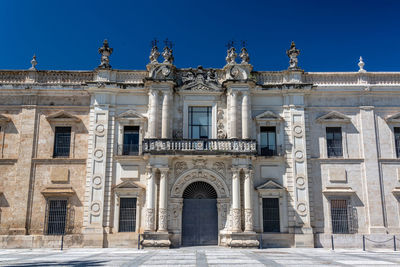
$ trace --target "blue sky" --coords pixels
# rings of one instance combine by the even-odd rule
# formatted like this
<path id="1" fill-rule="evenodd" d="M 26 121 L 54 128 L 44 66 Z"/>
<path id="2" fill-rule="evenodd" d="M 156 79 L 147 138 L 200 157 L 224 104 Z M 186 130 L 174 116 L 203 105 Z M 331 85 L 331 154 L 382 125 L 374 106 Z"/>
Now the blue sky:
<path id="1" fill-rule="evenodd" d="M 400 42 L 400 1 L 389 0 L 371 1 L 367 0 L 327 1 L 199 1 L 101 1 L 70 0 L 66 1 L 36 1 L 0 0 L 0 26 L 1 46 L 0 69 L 28 69 L 33 52 L 37 55 L 38 69 L 75 70 L 93 70 L 99 63 L 99 56 L 97 51 L 106 37 L 114 51 L 111 57 L 111 64 L 114 69 L 144 69 L 148 61 L 151 40 L 156 37 L 160 40 L 168 38 L 174 42 L 175 65 L 180 68 L 197 66 L 221 68 L 225 63 L 226 49 L 225 44 L 233 38 L 237 42 L 237 48 L 240 49 L 240 40 L 246 40 L 254 70 L 276 71 L 287 69 L 288 59 L 285 53 L 293 39 L 301 52 L 298 65 L 307 71 L 356 71 L 359 55 L 364 57 L 366 71 L 400 71 L 400 53 L 398 49 Z"/>

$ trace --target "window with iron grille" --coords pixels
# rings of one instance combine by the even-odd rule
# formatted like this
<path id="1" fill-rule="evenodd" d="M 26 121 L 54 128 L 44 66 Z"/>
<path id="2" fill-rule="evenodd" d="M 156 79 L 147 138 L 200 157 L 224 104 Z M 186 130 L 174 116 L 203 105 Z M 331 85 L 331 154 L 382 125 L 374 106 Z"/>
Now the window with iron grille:
<path id="1" fill-rule="evenodd" d="M 342 134 L 341 127 L 327 127 L 326 130 L 327 150 L 328 157 L 341 157 L 343 156 L 342 147 Z"/>
<path id="2" fill-rule="evenodd" d="M 260 151 L 262 156 L 275 156 L 277 155 L 276 136 L 276 127 L 261 127 L 260 130 Z"/>
<path id="3" fill-rule="evenodd" d="M 332 229 L 332 233 L 339 234 L 345 234 L 350 233 L 349 224 L 349 211 L 348 200 L 344 199 L 332 199 L 331 202 L 331 213 Z"/>
<path id="4" fill-rule="evenodd" d="M 53 157 L 69 157 L 70 151 L 71 131 L 71 127 L 55 127 L 55 137 L 54 148 Z"/>
<path id="5" fill-rule="evenodd" d="M 135 198 L 120 198 L 120 202 L 119 223 L 119 232 L 135 232 L 136 222 L 136 205 L 137 199 Z"/>
<path id="6" fill-rule="evenodd" d="M 188 122 L 189 134 L 189 138 L 194 139 L 198 139 L 202 138 L 206 139 L 211 138 L 211 121 L 212 107 L 189 107 L 189 118 Z"/>
<path id="7" fill-rule="evenodd" d="M 138 155 L 139 153 L 139 126 L 124 126 L 123 145 L 123 155 Z"/>
<path id="8" fill-rule="evenodd" d="M 400 158 L 400 127 L 394 127 L 395 144 L 396 150 L 396 154 L 397 158 Z"/>
<path id="9" fill-rule="evenodd" d="M 59 199 L 55 200 L 49 200 L 48 203 L 47 227 L 47 234 L 50 235 L 61 235 L 65 234 L 66 223 L 67 215 L 67 200 Z"/>
<path id="10" fill-rule="evenodd" d="M 280 226 L 279 205 L 279 198 L 263 198 L 262 206 L 263 212 L 263 231 L 266 232 L 280 232 Z"/>

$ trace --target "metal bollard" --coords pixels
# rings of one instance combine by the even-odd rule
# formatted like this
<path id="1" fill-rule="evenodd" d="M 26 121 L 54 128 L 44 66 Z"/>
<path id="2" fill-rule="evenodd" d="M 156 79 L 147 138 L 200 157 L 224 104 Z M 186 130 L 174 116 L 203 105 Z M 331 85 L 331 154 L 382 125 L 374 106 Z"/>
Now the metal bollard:
<path id="1" fill-rule="evenodd" d="M 62 251 L 63 249 L 64 235 L 63 233 L 62 235 L 61 242 L 61 246 L 60 250 Z"/>
<path id="2" fill-rule="evenodd" d="M 394 234 L 393 239 L 394 247 L 394 251 L 396 251 L 397 250 L 396 245 L 396 237 Z"/>
<path id="3" fill-rule="evenodd" d="M 260 234 L 260 240 L 259 245 L 259 249 L 262 249 L 262 234 Z"/>
<path id="4" fill-rule="evenodd" d="M 363 251 L 365 251 L 365 235 L 363 235 Z"/>
<path id="5" fill-rule="evenodd" d="M 333 251 L 334 249 L 334 238 L 332 234 L 331 236 L 331 247 Z"/>
<path id="6" fill-rule="evenodd" d="M 138 233 L 138 238 L 137 249 L 140 250 L 140 233 Z"/>

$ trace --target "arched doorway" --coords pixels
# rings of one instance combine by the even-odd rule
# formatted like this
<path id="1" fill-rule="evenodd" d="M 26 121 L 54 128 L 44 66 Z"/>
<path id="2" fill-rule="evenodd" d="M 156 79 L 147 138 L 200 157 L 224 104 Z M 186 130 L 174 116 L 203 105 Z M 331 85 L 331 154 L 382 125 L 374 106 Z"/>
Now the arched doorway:
<path id="1" fill-rule="evenodd" d="M 217 201 L 217 194 L 214 188 L 208 183 L 201 181 L 196 181 L 187 186 L 183 193 L 182 231 L 182 245 L 185 246 L 210 245 L 218 245 L 218 224 Z"/>

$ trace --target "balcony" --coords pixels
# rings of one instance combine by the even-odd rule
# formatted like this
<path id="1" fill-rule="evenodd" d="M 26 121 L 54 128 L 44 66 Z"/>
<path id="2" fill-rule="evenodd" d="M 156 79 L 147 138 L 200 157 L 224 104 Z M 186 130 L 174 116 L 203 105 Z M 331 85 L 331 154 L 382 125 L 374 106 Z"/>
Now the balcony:
<path id="1" fill-rule="evenodd" d="M 226 139 L 144 139 L 143 144 L 143 153 L 158 154 L 206 154 L 210 155 L 221 154 L 246 154 L 250 155 L 257 154 L 256 140 Z"/>
<path id="2" fill-rule="evenodd" d="M 138 144 L 122 144 L 118 145 L 117 155 L 120 156 L 138 156 L 140 153 L 140 145 Z"/>

